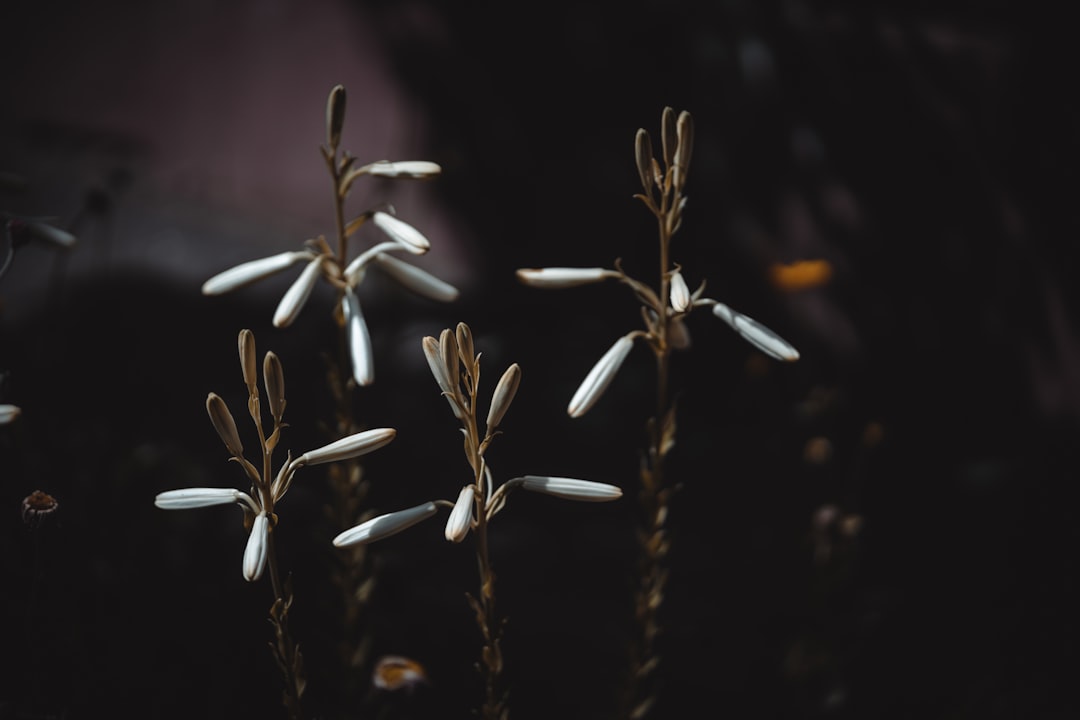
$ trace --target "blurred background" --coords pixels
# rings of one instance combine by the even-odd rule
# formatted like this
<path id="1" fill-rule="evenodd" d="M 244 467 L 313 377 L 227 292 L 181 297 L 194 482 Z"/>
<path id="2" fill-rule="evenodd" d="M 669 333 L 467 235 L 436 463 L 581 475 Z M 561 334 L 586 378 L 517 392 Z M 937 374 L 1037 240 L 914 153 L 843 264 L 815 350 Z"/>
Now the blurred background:
<path id="1" fill-rule="evenodd" d="M 1064 499 L 1075 478 L 1080 386 L 1075 193 L 1080 117 L 1068 102 L 1075 59 L 1066 30 L 1030 6 L 1004 2 L 548 2 L 540 6 L 367 0 L 154 3 L 41 1 L 7 6 L 0 55 L 0 209 L 6 218 L 46 218 L 79 238 L 70 249 L 38 240 L 15 246 L 0 282 L 0 402 L 21 407 L 21 417 L 0 427 L 0 521 L 7 670 L 0 680 L 0 718 L 284 718 L 271 654 L 268 583 L 245 583 L 240 572 L 245 532 L 232 507 L 165 513 L 152 504 L 164 489 L 243 485 L 205 415 L 206 393 L 219 392 L 241 420 L 244 389 L 234 343 L 241 327 L 284 361 L 289 405 L 283 447 L 299 453 L 319 445 L 331 405 L 319 351 L 334 341 L 330 287 L 319 288 L 294 326 L 280 331 L 269 322 L 292 271 L 222 297 L 202 297 L 201 282 L 236 263 L 288 250 L 333 228 L 330 182 L 320 155 L 328 90 L 340 82 L 349 93 L 343 145 L 361 160 L 435 160 L 444 172 L 433 182 L 370 181 L 349 197 L 354 212 L 387 202 L 433 242 L 418 264 L 462 290 L 453 305 L 423 300 L 372 274 L 360 293 L 376 350 L 376 383 L 358 393 L 357 416 L 368 426 L 398 428 L 395 443 L 364 459 L 373 508 L 383 512 L 455 495 L 468 476 L 454 420 L 424 363 L 419 340 L 464 320 L 476 334 L 488 393 L 510 362 L 523 366 L 522 386 L 489 457 L 499 480 L 530 473 L 583 477 L 624 487 L 622 501 L 593 506 L 517 494 L 491 528 L 513 718 L 615 718 L 633 612 L 635 484 L 655 380 L 649 353 L 636 349 L 598 406 L 575 421 L 564 410 L 577 385 L 614 339 L 641 324 L 635 299 L 616 284 L 547 292 L 518 284 L 516 267 L 613 265 L 651 282 L 656 275 L 655 223 L 638 201 L 632 139 L 638 127 L 658 136 L 662 108 L 691 111 L 697 128 L 685 220 L 672 251 L 691 285 L 770 326 L 802 351 L 797 364 L 771 363 L 706 312 L 689 318 L 694 347 L 674 360 L 673 389 L 680 405 L 669 579 L 655 717 L 1075 717 L 1078 510 Z M 464 596 L 477 585 L 472 548 L 445 543 L 439 519 L 374 545 L 373 654 L 405 654 L 425 666 L 430 682 L 410 694 L 365 690 L 358 702 L 339 701 L 331 538 L 343 529 L 326 522 L 326 478 L 310 468 L 279 507 L 281 559 L 296 584 L 293 629 L 308 662 L 311 717 L 468 717 L 478 702 L 479 635 Z M 34 529 L 20 518 L 23 499 L 40 489 L 60 505 Z"/>

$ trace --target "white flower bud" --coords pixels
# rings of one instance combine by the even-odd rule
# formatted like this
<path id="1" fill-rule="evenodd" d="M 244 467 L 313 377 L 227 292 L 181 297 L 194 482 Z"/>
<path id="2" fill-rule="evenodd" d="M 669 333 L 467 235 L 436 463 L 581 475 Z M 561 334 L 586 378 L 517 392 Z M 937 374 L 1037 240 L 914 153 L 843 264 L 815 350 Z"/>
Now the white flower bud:
<path id="1" fill-rule="evenodd" d="M 691 293 L 680 271 L 674 271 L 670 278 L 670 300 L 672 308 L 677 312 L 681 313 L 685 312 L 690 308 L 692 301 Z"/>
<path id="2" fill-rule="evenodd" d="M 516 275 L 520 282 L 533 287 L 548 289 L 566 288 L 599 282 L 609 277 L 618 276 L 612 271 L 600 267 L 587 268 L 549 267 L 551 268 L 525 268 L 516 270 Z"/>
<path id="3" fill-rule="evenodd" d="M 416 293 L 437 301 L 448 302 L 456 300 L 459 294 L 458 289 L 436 277 L 417 267 L 385 253 L 379 253 L 374 259 L 381 269 L 404 286 Z"/>
<path id="4" fill-rule="evenodd" d="M 385 161 L 380 161 L 367 165 L 359 170 L 371 175 L 393 178 L 418 179 L 426 179 L 441 174 L 441 168 L 438 164 L 428 161 L 399 161 L 395 162 Z"/>
<path id="5" fill-rule="evenodd" d="M 718 302 L 712 307 L 713 314 L 720 318 L 730 326 L 746 340 L 770 357 L 783 361 L 793 361 L 798 360 L 800 356 L 797 350 L 771 330 L 749 317 L 731 309 L 727 305 Z"/>
<path id="6" fill-rule="evenodd" d="M 236 503 L 246 505 L 254 511 L 258 511 L 258 507 L 249 495 L 236 489 L 230 488 L 186 488 L 159 493 L 155 498 L 155 504 L 158 508 L 172 510 L 198 508 Z"/>
<path id="7" fill-rule="evenodd" d="M 449 541 L 457 543 L 462 541 L 468 533 L 472 522 L 472 514 L 474 503 L 474 489 L 472 485 L 467 485 L 462 488 L 448 519 L 444 532 L 445 538 Z"/>
<path id="8" fill-rule="evenodd" d="M 438 507 L 432 502 L 428 502 L 409 509 L 386 514 L 374 518 L 341 533 L 332 542 L 337 547 L 345 547 L 373 542 L 395 534 L 408 528 L 435 514 Z"/>
<path id="9" fill-rule="evenodd" d="M 622 496 L 622 490 L 616 486 L 604 483 L 561 477 L 539 476 L 524 476 L 522 485 L 525 489 L 567 499 L 598 502 L 614 500 Z"/>
<path id="10" fill-rule="evenodd" d="M 296 463 L 311 465 L 333 462 L 349 459 L 377 450 L 392 441 L 396 435 L 396 430 L 392 428 L 378 428 L 357 433 L 338 440 L 320 448 L 305 453 L 298 458 Z"/>
<path id="11" fill-rule="evenodd" d="M 48 241 L 65 248 L 69 248 L 75 245 L 77 241 L 76 237 L 71 233 L 46 223 L 42 222 L 31 221 L 24 224 L 25 231 L 40 239 Z"/>
<path id="12" fill-rule="evenodd" d="M 426 237 L 415 228 L 407 223 L 385 212 L 378 211 L 373 214 L 372 219 L 376 226 L 394 240 L 400 243 L 413 254 L 425 254 L 430 248 L 430 244 Z"/>
<path id="13" fill-rule="evenodd" d="M 301 251 L 290 251 L 264 258 L 247 262 L 224 271 L 206 281 L 202 287 L 202 295 L 218 295 L 269 276 L 281 271 L 302 260 L 309 260 L 314 257 L 313 253 Z"/>
<path id="14" fill-rule="evenodd" d="M 243 557 L 243 573 L 246 580 L 250 582 L 257 580 L 261 577 L 267 562 L 269 538 L 269 529 L 268 518 L 265 512 L 261 512 L 256 517 L 252 526 Z"/>
<path id="15" fill-rule="evenodd" d="M 274 326 L 281 328 L 288 327 L 293 322 L 308 299 L 320 275 L 324 256 L 317 256 L 309 262 L 297 279 L 290 287 L 279 303 L 273 319 Z"/>
<path id="16" fill-rule="evenodd" d="M 633 341 L 630 336 L 623 336 L 617 340 L 591 370 L 572 398 L 568 407 L 568 414 L 572 417 L 580 417 L 592 407 L 609 385 L 632 347 Z"/>
<path id="17" fill-rule="evenodd" d="M 358 385 L 363 386 L 370 385 L 374 379 L 373 354 L 370 336 L 357 298 L 354 292 L 350 289 L 345 292 L 342 302 L 342 308 L 346 325 L 347 336 L 354 378 Z"/>
<path id="18" fill-rule="evenodd" d="M 21 413 L 21 409 L 15 405 L 7 404 L 0 404 L 0 425 L 8 424 L 18 418 Z"/>

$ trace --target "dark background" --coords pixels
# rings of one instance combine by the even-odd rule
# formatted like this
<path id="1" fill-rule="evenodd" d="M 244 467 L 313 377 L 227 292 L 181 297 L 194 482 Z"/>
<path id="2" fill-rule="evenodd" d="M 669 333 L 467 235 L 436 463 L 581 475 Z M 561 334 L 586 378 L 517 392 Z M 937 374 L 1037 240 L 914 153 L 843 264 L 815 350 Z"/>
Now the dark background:
<path id="1" fill-rule="evenodd" d="M 633 297 L 614 284 L 551 292 L 518 285 L 512 270 L 532 266 L 609 266 L 620 256 L 631 274 L 655 277 L 655 226 L 638 202 L 632 138 L 640 126 L 656 136 L 663 106 L 692 112 L 697 130 L 686 219 L 673 251 L 692 285 L 707 278 L 708 293 L 774 328 L 802 351 L 798 364 L 769 363 L 706 312 L 689 319 L 695 347 L 675 359 L 673 383 L 680 405 L 670 571 L 656 717 L 1065 718 L 1076 712 L 1077 509 L 1064 500 L 1075 476 L 1080 391 L 1076 275 L 1074 54 L 1064 25 L 1025 3 L 803 2 L 448 4 L 417 2 L 33 3 L 4 10 L 0 170 L 24 177 L 27 188 L 2 194 L 5 215 L 51 216 L 80 237 L 71 252 L 27 244 L 0 280 L 0 401 L 20 405 L 23 417 L 0 430 L 0 511 L 6 670 L 0 681 L 0 718 L 283 717 L 268 642 L 268 583 L 245 584 L 239 570 L 245 536 L 235 509 L 160 512 L 152 497 L 173 487 L 241 485 L 204 413 L 205 393 L 218 391 L 241 417 L 243 389 L 234 343 L 242 326 L 284 361 L 291 424 L 283 446 L 297 453 L 318 445 L 330 405 L 317 352 L 333 339 L 328 287 L 317 293 L 293 328 L 276 330 L 269 321 L 291 272 L 218 299 L 199 295 L 202 281 L 234 263 L 290 249 L 331 227 L 329 184 L 320 158 L 326 93 L 338 82 L 350 93 L 344 144 L 361 159 L 434 159 L 444 174 L 429 184 L 372 183 L 350 200 L 355 211 L 388 200 L 433 241 L 422 265 L 462 288 L 462 299 L 447 307 L 415 298 L 373 275 L 360 294 L 376 348 L 376 384 L 360 393 L 357 412 L 365 424 L 398 428 L 395 443 L 365 459 L 374 507 L 386 511 L 455 495 L 468 476 L 453 419 L 424 364 L 419 339 L 465 320 L 477 336 L 488 393 L 509 362 L 522 364 L 523 384 L 490 458 L 499 480 L 528 473 L 578 476 L 621 485 L 626 497 L 606 506 L 516 495 L 491 530 L 513 718 L 614 718 L 631 618 L 637 466 L 654 380 L 647 352 L 637 348 L 600 404 L 581 420 L 569 420 L 564 406 L 596 358 L 640 321 Z M 312 468 L 281 503 L 280 553 L 296 584 L 294 628 L 309 664 L 309 707 L 315 717 L 467 717 L 479 700 L 473 668 L 480 642 L 463 594 L 476 586 L 471 548 L 445 543 L 437 519 L 373 546 L 379 570 L 371 630 L 375 653 L 407 654 L 426 666 L 431 683 L 410 697 L 370 695 L 362 706 L 338 703 L 330 537 L 325 479 Z M 827 286 L 790 293 L 769 283 L 771 265 L 821 258 L 834 269 Z M 834 536 L 827 561 L 812 518 L 826 504 L 861 522 L 854 537 Z M 61 508 L 35 533 L 20 522 L 20 501 L 37 488 L 55 495 Z"/>

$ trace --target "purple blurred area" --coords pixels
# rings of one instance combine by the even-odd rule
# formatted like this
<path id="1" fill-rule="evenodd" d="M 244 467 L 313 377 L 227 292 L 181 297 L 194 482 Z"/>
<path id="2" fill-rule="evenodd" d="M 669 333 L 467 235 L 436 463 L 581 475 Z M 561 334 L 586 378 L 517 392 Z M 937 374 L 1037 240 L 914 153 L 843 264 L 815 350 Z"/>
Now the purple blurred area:
<path id="1" fill-rule="evenodd" d="M 597 408 L 578 421 L 564 413 L 575 387 L 613 340 L 641 323 L 633 296 L 614 284 L 548 292 L 519 285 L 516 267 L 623 265 L 646 280 L 655 276 L 655 225 L 640 203 L 632 143 L 639 127 L 657 136 L 664 106 L 693 113 L 696 130 L 685 221 L 672 250 L 689 284 L 776 329 L 802 352 L 798 364 L 770 363 L 705 311 L 689 319 L 693 349 L 676 357 L 672 387 L 680 405 L 670 570 L 655 717 L 1074 718 L 1080 523 L 1066 492 L 1076 478 L 1080 406 L 1077 174 L 1078 128 L 1071 29 L 1032 6 L 1005 2 L 551 2 L 538 6 L 374 0 L 85 4 L 48 0 L 5 8 L 0 56 L 0 210 L 6 218 L 47 218 L 79 237 L 74 248 L 21 244 L 0 281 L 0 402 L 22 407 L 21 418 L 0 428 L 0 603 L 13 670 L 0 677 L 0 718 L 284 718 L 265 616 L 270 591 L 240 577 L 244 532 L 234 509 L 165 513 L 152 505 L 161 490 L 242 483 L 207 421 L 203 401 L 214 390 L 239 414 L 244 390 L 234 353 L 239 328 L 282 357 L 289 391 L 287 448 L 297 454 L 317 445 L 329 407 L 319 350 L 333 340 L 330 288 L 315 294 L 294 327 L 280 331 L 269 322 L 291 273 L 221 297 L 202 297 L 200 284 L 219 270 L 334 232 L 329 180 L 321 157 L 327 92 L 341 82 L 349 94 L 343 144 L 361 160 L 434 160 L 444 172 L 432 182 L 372 181 L 349 198 L 356 211 L 387 202 L 431 239 L 432 251 L 415 262 L 463 290 L 452 306 L 423 301 L 374 276 L 361 295 L 376 351 L 376 383 L 359 395 L 358 415 L 369 425 L 397 427 L 397 440 L 364 462 L 380 512 L 456 495 L 467 474 L 456 426 L 426 367 L 419 339 L 464 320 L 475 330 L 489 392 L 508 363 L 522 365 L 522 386 L 490 457 L 499 477 L 552 473 L 620 484 L 621 502 L 589 507 L 517 495 L 492 526 L 513 718 L 615 718 L 632 622 L 637 474 L 655 374 L 646 350 L 637 347 Z M 440 519 L 378 544 L 373 653 L 406 655 L 424 664 L 432 682 L 410 697 L 371 691 L 350 705 L 335 690 L 351 681 L 337 666 L 330 554 L 326 483 L 313 472 L 282 502 L 281 554 L 296 583 L 295 630 L 308 660 L 312 718 L 468 718 L 476 704 L 479 638 L 463 593 L 476 591 L 472 550 L 444 542 Z M 26 530 L 18 513 L 33 490 L 54 494 L 61 506 L 44 533 Z M 809 260 L 827 262 L 829 280 L 803 289 L 778 281 L 784 268 Z"/>

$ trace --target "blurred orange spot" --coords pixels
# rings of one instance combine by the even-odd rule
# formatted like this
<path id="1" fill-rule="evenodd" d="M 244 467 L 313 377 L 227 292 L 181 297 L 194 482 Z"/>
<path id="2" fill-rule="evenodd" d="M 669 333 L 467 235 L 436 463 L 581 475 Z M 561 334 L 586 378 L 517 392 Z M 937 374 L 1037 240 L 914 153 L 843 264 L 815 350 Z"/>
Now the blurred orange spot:
<path id="1" fill-rule="evenodd" d="M 426 673 L 422 665 L 415 661 L 402 656 L 387 655 L 380 658 L 376 664 L 373 674 L 373 682 L 375 686 L 381 689 L 392 691 L 403 689 L 411 689 L 420 684 L 427 683 Z"/>
<path id="2" fill-rule="evenodd" d="M 789 264 L 775 263 L 769 267 L 769 279 L 774 287 L 785 292 L 792 292 L 819 287 L 828 283 L 832 274 L 832 267 L 830 263 L 823 259 L 797 261 Z"/>

